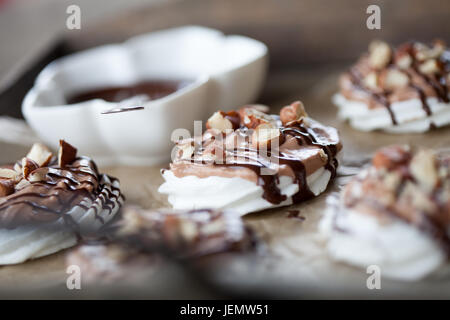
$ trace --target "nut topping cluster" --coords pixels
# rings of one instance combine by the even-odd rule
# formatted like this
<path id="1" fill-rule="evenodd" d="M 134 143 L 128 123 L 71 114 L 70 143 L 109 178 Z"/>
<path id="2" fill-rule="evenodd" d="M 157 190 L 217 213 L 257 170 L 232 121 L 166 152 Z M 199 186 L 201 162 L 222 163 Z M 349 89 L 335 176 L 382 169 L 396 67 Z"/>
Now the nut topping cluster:
<path id="1" fill-rule="evenodd" d="M 28 154 L 13 166 L 0 167 L 0 197 L 4 197 L 9 195 L 29 184 L 33 182 L 41 181 L 45 176 L 46 172 L 38 169 L 47 167 L 52 162 L 53 154 L 46 146 L 40 143 L 35 143 L 30 150 Z M 72 163 L 76 158 L 77 149 L 72 146 L 63 140 L 60 140 L 60 145 L 57 157 L 58 161 L 58 167 L 63 168 L 67 165 Z"/>
<path id="2" fill-rule="evenodd" d="M 410 79 L 407 70 L 411 68 L 415 68 L 415 70 L 427 75 L 431 76 L 444 71 L 440 62 L 440 58 L 445 50 L 445 44 L 441 41 L 435 41 L 431 47 L 421 43 L 406 44 L 401 46 L 394 52 L 387 43 L 380 41 L 374 41 L 369 45 L 368 64 L 372 70 L 364 78 L 364 82 L 369 88 L 374 89 L 394 90 L 395 89 L 409 85 Z"/>
<path id="3" fill-rule="evenodd" d="M 425 220 L 429 224 L 446 229 L 450 222 L 450 156 L 439 154 L 431 150 L 424 149 L 414 152 L 407 146 L 394 145 L 379 150 L 373 158 L 372 167 L 350 182 L 344 189 L 344 200 L 347 207 L 357 207 L 360 212 L 381 214 L 388 211 L 390 215 L 397 216 L 413 224 L 422 225 Z"/>
<path id="4" fill-rule="evenodd" d="M 224 139 L 223 149 L 233 150 L 239 143 L 239 139 L 247 139 L 248 144 L 257 150 L 261 148 L 268 149 L 278 146 L 284 141 L 280 131 L 280 125 L 276 118 L 267 114 L 269 109 L 265 106 L 259 105 L 247 105 L 237 111 L 224 112 L 220 111 L 215 112 L 208 120 L 206 124 L 207 130 L 203 137 L 209 136 L 212 140 Z M 285 125 L 291 122 L 297 121 L 307 117 L 303 104 L 299 100 L 281 109 L 280 114 L 281 125 Z M 189 160 L 194 154 L 196 149 L 194 144 L 190 141 L 183 141 L 178 144 L 179 159 Z M 202 150 L 217 157 L 222 156 L 225 150 L 219 150 L 216 144 L 215 150 L 210 150 L 207 146 Z M 240 136 L 235 134 L 238 129 L 245 134 Z"/>
<path id="5" fill-rule="evenodd" d="M 342 76 L 340 82 L 341 92 L 347 99 L 366 102 L 370 108 L 387 105 L 391 102 L 407 100 L 413 98 L 436 97 L 445 102 L 449 102 L 447 93 L 450 86 L 450 65 L 449 54 L 443 41 L 436 40 L 430 46 L 419 42 L 409 42 L 401 45 L 394 49 L 385 42 L 381 41 L 373 41 L 369 46 L 368 53 L 364 54 L 350 70 Z M 380 99 L 381 95 L 385 99 Z"/>

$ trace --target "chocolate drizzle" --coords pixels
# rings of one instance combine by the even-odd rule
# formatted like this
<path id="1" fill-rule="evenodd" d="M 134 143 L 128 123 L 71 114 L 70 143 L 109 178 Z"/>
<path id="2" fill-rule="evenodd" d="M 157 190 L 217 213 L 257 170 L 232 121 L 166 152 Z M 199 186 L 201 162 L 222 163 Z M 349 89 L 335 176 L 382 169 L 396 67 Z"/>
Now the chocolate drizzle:
<path id="1" fill-rule="evenodd" d="M 415 90 L 421 102 L 424 111 L 428 117 L 432 115 L 432 111 L 427 101 L 427 96 L 424 90 L 417 84 L 413 83 L 413 76 L 416 76 L 420 78 L 429 86 L 433 89 L 437 98 L 440 102 L 449 103 L 450 101 L 448 95 L 448 87 L 446 76 L 448 72 L 449 61 L 447 57 L 450 53 L 446 50 L 438 62 L 441 71 L 434 76 L 429 76 L 421 72 L 419 67 L 420 61 L 417 60 L 416 55 L 416 49 L 413 42 L 412 42 L 400 47 L 412 60 L 411 67 L 407 69 L 401 69 L 397 67 L 392 59 L 389 63 L 386 68 L 395 69 L 404 73 L 410 78 L 409 87 Z M 391 118 L 393 126 L 399 124 L 391 107 L 390 99 L 391 91 L 381 89 L 378 93 L 364 85 L 363 81 L 364 77 L 358 69 L 356 65 L 348 71 L 353 86 L 369 95 L 378 103 L 384 106 L 387 110 Z"/>
<path id="2" fill-rule="evenodd" d="M 102 209 L 111 213 L 114 207 L 122 197 L 118 188 L 114 187 L 115 179 L 98 173 L 97 167 L 91 159 L 84 157 L 79 157 L 70 165 L 60 168 L 54 163 L 46 167 L 39 168 L 34 171 L 43 175 L 44 179 L 30 183 L 4 199 L 0 204 L 0 226 L 6 228 L 14 228 L 20 225 L 50 222 L 62 218 L 69 227 L 73 228 L 76 223 L 68 213 L 75 207 L 79 207 L 84 210 L 93 209 L 97 220 L 104 224 L 103 218 L 98 215 L 95 203 L 100 203 Z M 87 199 L 91 200 L 94 204 L 88 206 L 82 203 Z"/>
<path id="3" fill-rule="evenodd" d="M 391 107 L 388 97 L 388 92 L 384 91 L 380 93 L 375 92 L 366 87 L 363 83 L 363 77 L 359 71 L 355 68 L 350 68 L 349 74 L 352 80 L 353 85 L 358 89 L 367 93 L 371 95 L 373 99 L 382 105 L 386 108 L 391 118 L 393 125 L 397 125 L 398 123 L 395 117 L 395 115 Z"/>
<path id="4" fill-rule="evenodd" d="M 258 183 L 263 189 L 263 193 L 262 197 L 272 204 L 279 204 L 287 199 L 286 195 L 283 195 L 278 187 L 280 177 L 278 173 L 270 174 L 260 174 L 263 168 L 270 169 L 270 158 L 275 156 L 279 164 L 289 166 L 292 170 L 295 176 L 294 183 L 298 184 L 299 190 L 296 194 L 292 196 L 293 203 L 297 203 L 311 199 L 314 195 L 309 188 L 307 182 L 307 175 L 304 163 L 300 160 L 282 152 L 272 153 L 268 151 L 269 160 L 259 154 L 257 158 L 247 155 L 251 152 L 257 152 L 255 149 L 248 148 L 246 149 L 235 149 L 233 158 L 227 158 L 226 163 L 220 164 L 216 163 L 217 166 L 236 167 L 243 167 L 251 170 L 258 176 Z M 327 156 L 327 162 L 324 168 L 331 172 L 331 178 L 335 177 L 337 167 L 338 163 L 335 157 L 337 153 L 337 145 L 321 142 L 320 133 L 311 128 L 307 127 L 301 121 L 297 121 L 290 124 L 286 127 L 281 127 L 280 130 L 282 136 L 281 140 L 285 140 L 287 136 L 291 136 L 295 138 L 300 146 L 316 146 L 321 148 Z"/>
<path id="5" fill-rule="evenodd" d="M 386 216 L 401 220 L 414 226 L 434 239 L 443 249 L 450 259 L 450 235 L 448 231 L 450 202 L 443 194 L 449 192 L 443 181 L 450 176 L 441 177 L 432 190 L 425 191 L 411 171 L 410 164 L 413 159 L 413 155 L 409 150 L 405 161 L 399 162 L 393 165 L 395 159 L 390 151 L 390 146 L 378 151 L 389 157 L 391 167 L 383 166 L 381 171 L 375 165 L 364 174 L 354 177 L 345 187 L 342 194 L 343 206 L 334 206 L 336 220 L 339 215 L 344 215 L 347 210 L 360 211 L 367 214 L 376 214 L 381 217 Z M 387 188 L 384 183 L 387 174 L 397 174 L 402 178 L 394 190 Z M 426 207 L 415 204 L 411 197 L 417 197 L 415 193 L 408 192 L 407 187 L 413 188 L 432 204 Z M 445 164 L 449 157 L 438 160 L 437 168 L 449 167 Z M 334 225 L 335 229 L 339 229 L 339 225 L 335 220 Z M 392 195 L 392 201 L 386 203 L 385 199 L 389 199 Z M 365 190 L 361 194 L 358 190 Z M 380 195 L 385 192 L 385 196 Z"/>

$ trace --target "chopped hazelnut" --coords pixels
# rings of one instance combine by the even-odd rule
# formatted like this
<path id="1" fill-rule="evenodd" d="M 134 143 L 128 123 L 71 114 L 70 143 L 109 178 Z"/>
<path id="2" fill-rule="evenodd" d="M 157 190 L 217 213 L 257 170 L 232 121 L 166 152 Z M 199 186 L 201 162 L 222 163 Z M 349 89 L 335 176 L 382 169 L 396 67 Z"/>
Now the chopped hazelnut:
<path id="1" fill-rule="evenodd" d="M 0 168 L 0 179 L 15 179 L 17 178 L 19 174 L 14 170 L 6 168 Z"/>
<path id="2" fill-rule="evenodd" d="M 375 168 L 380 169 L 392 170 L 399 166 L 407 164 L 411 158 L 411 154 L 406 146 L 393 145 L 383 148 L 376 153 L 373 158 L 372 162 Z"/>
<path id="3" fill-rule="evenodd" d="M 412 207 L 417 209 L 421 211 L 432 213 L 437 209 L 433 203 L 429 198 L 426 193 L 423 192 L 423 190 L 413 183 L 407 182 L 401 195 L 399 196 L 406 201 L 411 202 Z"/>
<path id="4" fill-rule="evenodd" d="M 431 48 L 423 44 L 417 43 L 415 46 L 416 54 L 416 58 L 420 61 L 424 61 L 430 59 L 435 59 L 440 57 L 445 50 L 445 43 L 441 41 L 436 41 L 434 44 Z"/>
<path id="5" fill-rule="evenodd" d="M 29 158 L 24 157 L 22 160 L 21 164 L 22 166 L 22 172 L 23 178 L 27 179 L 30 173 L 39 168 L 39 165 L 34 161 Z"/>
<path id="6" fill-rule="evenodd" d="M 282 108 L 280 112 L 280 120 L 281 120 L 283 124 L 300 119 L 300 118 L 308 116 L 305 110 L 303 103 L 300 101 L 296 101 L 289 105 Z"/>
<path id="7" fill-rule="evenodd" d="M 26 157 L 32 160 L 36 163 L 41 167 L 47 166 L 50 162 L 52 158 L 53 155 L 48 148 L 44 145 L 40 143 L 35 143 L 32 147 L 28 154 L 27 153 Z"/>
<path id="8" fill-rule="evenodd" d="M 181 159 L 185 160 L 189 160 L 191 159 L 193 154 L 194 154 L 195 148 L 192 144 L 188 143 L 180 145 L 177 146 L 180 151 L 181 151 L 180 158 Z"/>
<path id="9" fill-rule="evenodd" d="M 437 162 L 435 153 L 429 150 L 420 150 L 412 159 L 410 165 L 410 170 L 412 175 L 420 185 L 424 187 L 428 191 L 432 191 L 438 182 L 438 173 L 436 165 Z"/>
<path id="10" fill-rule="evenodd" d="M 390 69 L 385 71 L 387 72 L 383 72 L 383 76 L 380 79 L 380 83 L 383 88 L 390 90 L 403 87 L 409 84 L 409 77 L 404 73 L 398 70 L 394 69 Z"/>
<path id="11" fill-rule="evenodd" d="M 38 182 L 46 180 L 47 170 L 49 169 L 45 168 L 42 168 L 44 169 L 39 169 L 35 170 L 29 174 L 28 179 L 29 182 Z"/>
<path id="12" fill-rule="evenodd" d="M 257 148 L 270 148 L 273 142 L 277 140 L 280 142 L 281 132 L 278 128 L 268 123 L 263 123 L 257 126 L 252 135 L 252 143 L 253 147 Z"/>
<path id="13" fill-rule="evenodd" d="M 373 41 L 369 46 L 369 64 L 372 68 L 377 69 L 382 69 L 387 66 L 389 62 L 391 59 L 391 54 L 392 52 L 390 47 L 386 42 L 380 41 Z"/>
<path id="14" fill-rule="evenodd" d="M 322 161 L 327 162 L 328 160 L 328 155 L 322 150 L 324 149 L 320 149 L 319 151 L 319 155 Z"/>
<path id="15" fill-rule="evenodd" d="M 428 74 L 432 74 L 437 73 L 440 69 L 437 60 L 433 59 L 431 59 L 424 62 L 419 66 L 419 70 L 421 73 Z"/>
<path id="16" fill-rule="evenodd" d="M 217 111 L 209 118 L 206 124 L 207 129 L 216 129 L 222 131 L 232 130 L 233 129 L 233 125 L 231 121 L 229 119 L 225 118 L 224 113 L 221 111 Z"/>
<path id="17" fill-rule="evenodd" d="M 67 165 L 72 163 L 76 159 L 77 149 L 68 143 L 63 140 L 60 140 L 60 144 L 58 152 L 58 165 L 61 169 Z"/>
<path id="18" fill-rule="evenodd" d="M 405 69 L 409 68 L 412 64 L 412 60 L 413 61 L 410 55 L 409 54 L 405 54 L 400 56 L 396 59 L 396 65 L 401 69 Z"/>
<path id="19" fill-rule="evenodd" d="M 363 80 L 364 85 L 368 88 L 371 89 L 376 89 L 378 86 L 378 77 L 376 73 L 375 72 L 371 72 L 365 76 Z"/>
<path id="20" fill-rule="evenodd" d="M 259 125 L 264 124 L 268 124 L 275 125 L 276 122 L 271 116 L 252 108 L 244 108 L 239 111 L 241 119 L 241 123 L 245 126 L 250 129 L 254 129 L 258 127 Z"/>

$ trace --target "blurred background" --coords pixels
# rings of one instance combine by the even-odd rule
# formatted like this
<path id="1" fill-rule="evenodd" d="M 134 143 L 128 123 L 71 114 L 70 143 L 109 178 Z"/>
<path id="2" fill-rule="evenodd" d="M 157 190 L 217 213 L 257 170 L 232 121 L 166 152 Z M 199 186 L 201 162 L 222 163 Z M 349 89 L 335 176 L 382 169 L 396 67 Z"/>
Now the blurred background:
<path id="1" fill-rule="evenodd" d="M 122 41 L 134 35 L 160 29 L 188 24 L 196 24 L 217 28 L 226 33 L 247 35 L 262 41 L 268 45 L 270 54 L 270 79 L 276 79 L 276 74 L 312 69 L 320 71 L 348 64 L 364 50 L 371 39 L 381 38 L 395 44 L 411 39 L 429 41 L 438 37 L 450 42 L 448 23 L 450 16 L 450 2 L 438 0 L 402 0 L 390 1 L 342 0 L 338 1 L 322 0 L 105 0 L 0 0 L 0 113 L 20 117 L 20 102 L 39 70 L 50 61 L 65 54 L 101 44 Z M 381 7 L 381 30 L 368 30 L 366 26 L 367 8 L 372 3 Z M 81 9 L 81 30 L 70 30 L 66 29 L 67 7 L 76 3 Z M 270 103 L 275 89 L 269 86 L 269 91 L 265 90 L 261 98 L 263 103 Z"/>

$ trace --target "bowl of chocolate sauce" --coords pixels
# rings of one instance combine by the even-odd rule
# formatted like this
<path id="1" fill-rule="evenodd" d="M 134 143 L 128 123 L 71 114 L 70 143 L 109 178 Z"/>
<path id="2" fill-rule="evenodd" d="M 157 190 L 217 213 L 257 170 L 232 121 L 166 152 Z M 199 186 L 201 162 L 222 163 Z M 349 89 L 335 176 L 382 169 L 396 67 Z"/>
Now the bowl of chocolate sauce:
<path id="1" fill-rule="evenodd" d="M 66 139 L 79 146 L 80 151 L 94 158 L 102 165 L 147 165 L 163 163 L 169 160 L 173 145 L 171 140 L 174 130 L 183 128 L 192 133 L 195 121 L 205 121 L 209 115 L 218 109 L 226 111 L 255 101 L 264 83 L 267 65 L 267 47 L 261 42 L 242 36 L 227 36 L 217 30 L 196 26 L 188 26 L 154 32 L 134 37 L 121 44 L 104 45 L 70 55 L 54 61 L 44 68 L 38 76 L 32 89 L 27 93 L 22 105 L 22 111 L 29 125 L 35 130 L 42 140 L 50 145 L 62 138 Z"/>

